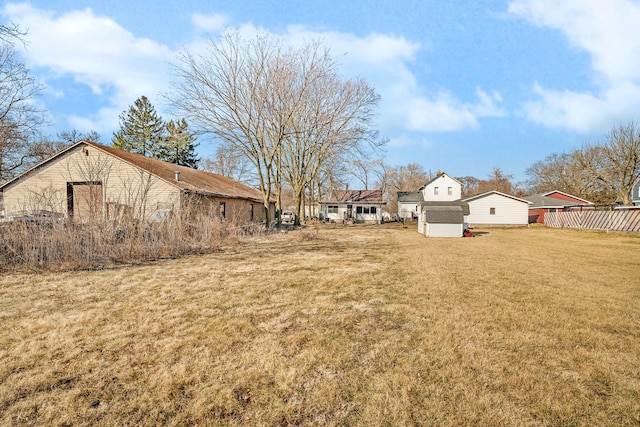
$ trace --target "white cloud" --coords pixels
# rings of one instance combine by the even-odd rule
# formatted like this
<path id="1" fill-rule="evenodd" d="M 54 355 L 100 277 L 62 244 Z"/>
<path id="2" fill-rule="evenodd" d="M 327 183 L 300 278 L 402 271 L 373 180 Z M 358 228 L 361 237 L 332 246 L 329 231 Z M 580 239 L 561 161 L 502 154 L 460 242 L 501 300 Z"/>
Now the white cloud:
<path id="1" fill-rule="evenodd" d="M 434 132 L 447 132 L 478 126 L 482 117 L 500 117 L 506 115 L 505 111 L 497 105 L 503 101 L 498 93 L 488 94 L 480 90 L 475 91 L 479 101 L 475 103 L 464 103 L 451 94 L 441 90 L 433 92 L 419 85 L 418 80 L 409 66 L 421 50 L 421 46 L 404 38 L 374 33 L 362 38 L 349 34 L 334 32 L 314 33 L 303 27 L 290 27 L 284 37 L 292 43 L 313 38 L 321 38 L 330 46 L 332 54 L 341 57 L 344 72 L 349 76 L 361 75 L 374 85 L 381 98 L 379 125 L 384 128 L 404 128 L 411 131 Z"/>
<path id="2" fill-rule="evenodd" d="M 90 8 L 60 14 L 33 7 L 26 3 L 7 3 L 2 10 L 4 16 L 29 30 L 29 45 L 25 53 L 28 65 L 51 82 L 51 91 L 59 94 L 65 86 L 55 87 L 54 77 L 72 78 L 78 83 L 89 87 L 102 104 L 99 110 L 76 114 L 65 118 L 80 131 L 94 129 L 101 133 L 110 132 L 118 127 L 118 115 L 142 95 L 147 95 L 157 105 L 156 96 L 167 89 L 171 79 L 170 64 L 176 60 L 175 53 L 169 47 L 149 39 L 137 37 L 109 17 L 96 15 Z M 470 103 L 462 101 L 447 91 L 430 89 L 420 86 L 411 66 L 418 54 L 424 51 L 421 45 L 402 37 L 373 33 L 361 38 L 349 33 L 312 31 L 303 26 L 289 26 L 278 36 L 295 45 L 310 39 L 322 39 L 331 49 L 332 53 L 340 58 L 344 74 L 351 77 L 362 76 L 374 85 L 382 98 L 378 123 L 384 136 L 385 129 L 404 128 L 408 131 L 439 132 L 478 126 L 481 118 L 505 115 L 499 94 L 488 94 L 480 90 L 476 92 L 477 99 Z M 195 14 L 190 17 L 195 30 L 217 33 L 224 28 L 227 18 L 220 14 L 205 15 Z M 194 53 L 202 52 L 206 42 L 196 34 L 188 49 Z M 255 34 L 259 29 L 252 24 L 246 23 L 237 27 L 241 33 L 247 35 Z"/>
<path id="3" fill-rule="evenodd" d="M 196 29 L 207 32 L 218 32 L 224 29 L 226 25 L 228 20 L 226 16 L 221 14 L 206 15 L 200 14 L 192 14 L 192 22 Z"/>
<path id="4" fill-rule="evenodd" d="M 551 127 L 559 127 L 582 132 L 602 131 L 611 126 L 612 121 L 625 121 L 633 118 L 640 109 L 640 28 L 640 3 L 627 0 L 516 0 L 509 5 L 509 12 L 525 19 L 538 26 L 563 31 L 572 47 L 585 51 L 590 55 L 592 67 L 596 77 L 593 82 L 596 87 L 592 94 L 543 88 L 536 84 L 533 89 L 539 96 L 538 100 L 527 103 L 524 108 L 525 114 L 532 120 Z"/>
<path id="5" fill-rule="evenodd" d="M 506 111 L 496 105 L 502 100 L 498 94 L 489 95 L 478 89 L 477 94 L 479 103 L 463 103 L 455 99 L 449 94 L 445 92 L 438 94 L 437 98 L 432 100 L 422 97 L 409 98 L 407 104 L 407 119 L 404 125 L 409 129 L 421 131 L 452 131 L 467 128 L 473 128 L 478 126 L 478 119 L 482 117 L 501 117 L 506 115 Z"/>
<path id="6" fill-rule="evenodd" d="M 56 16 L 51 12 L 34 8 L 28 4 L 8 3 L 2 11 L 7 18 L 28 30 L 28 45 L 24 52 L 28 66 L 36 70 L 45 70 L 57 77 L 70 76 L 77 82 L 89 86 L 95 95 L 106 95 L 108 106 L 97 112 L 87 112 L 87 117 L 75 117 L 75 122 L 87 126 L 79 130 L 95 129 L 100 132 L 114 129 L 118 123 L 118 114 L 142 95 L 153 97 L 166 87 L 168 78 L 167 63 L 174 58 L 174 53 L 167 47 L 148 39 L 136 37 L 109 18 L 95 15 L 91 9 L 79 10 Z M 60 87 L 53 90 L 59 93 Z"/>

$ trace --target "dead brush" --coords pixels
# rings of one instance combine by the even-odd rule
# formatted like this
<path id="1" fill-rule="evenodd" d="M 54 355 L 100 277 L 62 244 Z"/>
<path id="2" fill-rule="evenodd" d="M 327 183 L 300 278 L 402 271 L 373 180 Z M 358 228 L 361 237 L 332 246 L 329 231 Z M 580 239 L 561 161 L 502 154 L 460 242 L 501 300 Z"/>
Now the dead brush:
<path id="1" fill-rule="evenodd" d="M 317 222 L 314 222 L 307 226 L 300 228 L 298 235 L 298 239 L 301 241 L 310 241 L 317 240 L 321 238 L 319 230 L 319 226 Z"/>
<path id="2" fill-rule="evenodd" d="M 194 253 L 205 253 L 219 250 L 220 247 L 233 241 L 240 236 L 257 232 L 261 226 L 243 227 L 233 221 L 203 214 L 185 213 L 179 216 L 172 216 L 161 222 L 143 222 L 130 218 L 122 218 L 117 221 L 94 221 L 83 224 L 75 224 L 68 222 L 47 223 L 18 221 L 3 224 L 0 228 L 0 271 L 32 270 L 37 271 L 52 271 L 103 268 L 119 264 L 131 264 Z"/>

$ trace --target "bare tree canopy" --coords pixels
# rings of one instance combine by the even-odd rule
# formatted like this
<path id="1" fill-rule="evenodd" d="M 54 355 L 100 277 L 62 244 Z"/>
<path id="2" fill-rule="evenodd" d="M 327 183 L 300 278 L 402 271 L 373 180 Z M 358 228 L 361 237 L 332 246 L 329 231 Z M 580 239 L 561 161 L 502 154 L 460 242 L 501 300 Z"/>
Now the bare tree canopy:
<path id="1" fill-rule="evenodd" d="M 245 156 L 227 144 L 219 144 L 212 155 L 201 159 L 200 164 L 202 170 L 226 176 L 231 178 L 246 185 L 253 186 L 255 181 L 252 166 Z"/>
<path id="2" fill-rule="evenodd" d="M 38 139 L 41 126 L 45 123 L 45 116 L 44 111 L 37 107 L 32 101 L 43 88 L 29 73 L 22 62 L 17 58 L 13 42 L 24 35 L 16 26 L 0 26 L 0 39 L 2 43 L 0 47 L 0 182 L 9 179 L 33 161 L 30 149 L 32 142 Z"/>
<path id="3" fill-rule="evenodd" d="M 610 204 L 616 202 L 630 206 L 632 197 L 631 193 L 634 182 L 640 177 L 640 128 L 633 122 L 612 128 L 604 143 L 598 144 L 586 144 L 581 148 L 565 154 L 551 154 L 544 159 L 533 164 L 527 171 L 530 189 L 535 192 L 558 190 L 601 204 Z"/>
<path id="4" fill-rule="evenodd" d="M 321 165 L 341 150 L 354 150 L 364 141 L 370 141 L 375 133 L 368 128 L 378 97 L 370 86 L 361 80 L 342 80 L 338 77 L 337 64 L 319 42 L 311 42 L 297 49 L 285 45 L 276 37 L 261 33 L 251 39 L 245 39 L 237 32 L 230 31 L 223 34 L 219 40 L 211 40 L 205 53 L 196 56 L 187 52 L 181 55 L 175 69 L 177 80 L 173 86 L 173 92 L 167 96 L 169 102 L 187 117 L 202 132 L 211 134 L 246 157 L 253 165 L 269 219 L 269 207 L 275 192 L 279 192 L 282 180 L 288 181 L 299 196 L 318 174 Z"/>
<path id="5" fill-rule="evenodd" d="M 400 191 L 418 191 L 428 180 L 427 174 L 422 166 L 416 163 L 410 163 L 406 165 L 394 166 L 387 166 L 383 167 L 384 175 L 381 176 L 377 186 L 382 189 L 387 204 L 386 209 L 388 212 L 393 214 L 397 213 L 397 193 Z"/>
<path id="6" fill-rule="evenodd" d="M 633 185 L 640 175 L 640 129 L 633 121 L 625 125 L 620 125 L 613 128 L 608 135 L 605 143 L 601 145 L 587 144 L 575 155 L 579 165 L 592 175 L 603 188 L 612 192 L 615 198 L 614 202 L 619 202 L 625 205 L 630 205 L 632 198 L 632 189 Z"/>

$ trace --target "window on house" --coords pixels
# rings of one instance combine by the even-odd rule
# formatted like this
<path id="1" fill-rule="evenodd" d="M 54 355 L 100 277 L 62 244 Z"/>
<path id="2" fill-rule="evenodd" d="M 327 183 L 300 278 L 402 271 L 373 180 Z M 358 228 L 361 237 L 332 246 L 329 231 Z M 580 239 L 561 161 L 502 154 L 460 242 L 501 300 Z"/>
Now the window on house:
<path id="1" fill-rule="evenodd" d="M 364 214 L 369 214 L 370 212 L 370 207 L 366 206 L 363 209 Z"/>
<path id="2" fill-rule="evenodd" d="M 221 202 L 220 205 L 220 217 L 222 218 L 226 218 L 226 206 L 225 202 Z"/>
<path id="3" fill-rule="evenodd" d="M 363 207 L 361 206 L 357 206 L 356 209 L 356 213 L 358 214 L 362 214 L 363 212 Z"/>
<path id="4" fill-rule="evenodd" d="M 249 211 L 250 221 L 252 221 L 254 220 L 254 205 L 252 204 L 250 204 L 250 209 L 249 207 L 250 213 Z"/>
<path id="5" fill-rule="evenodd" d="M 490 215 L 495 215 L 495 209 L 496 208 L 492 207 L 490 209 Z"/>
<path id="6" fill-rule="evenodd" d="M 434 187 L 434 195 L 438 195 L 439 193 L 439 187 Z"/>
<path id="7" fill-rule="evenodd" d="M 452 192 L 452 187 L 448 187 L 448 195 L 452 195 L 453 191 Z"/>
<path id="8" fill-rule="evenodd" d="M 376 214 L 377 212 L 377 208 L 375 207 L 371 207 L 370 209 L 370 213 L 372 214 Z"/>
<path id="9" fill-rule="evenodd" d="M 338 206 L 336 205 L 329 205 L 327 208 L 328 213 L 338 213 Z"/>

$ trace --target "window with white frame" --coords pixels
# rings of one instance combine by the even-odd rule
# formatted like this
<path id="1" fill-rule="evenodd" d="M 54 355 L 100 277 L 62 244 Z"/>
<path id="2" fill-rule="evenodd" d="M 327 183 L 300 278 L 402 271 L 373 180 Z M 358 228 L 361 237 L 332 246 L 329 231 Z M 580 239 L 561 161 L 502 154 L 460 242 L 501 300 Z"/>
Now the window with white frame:
<path id="1" fill-rule="evenodd" d="M 451 196 L 453 192 L 452 187 L 448 187 L 448 195 Z"/>
<path id="2" fill-rule="evenodd" d="M 490 210 L 490 215 L 495 215 L 495 211 L 496 211 L 495 207 L 491 207 Z"/>
<path id="3" fill-rule="evenodd" d="M 434 195 L 438 195 L 439 193 L 439 187 L 434 187 Z"/>
<path id="4" fill-rule="evenodd" d="M 328 213 L 338 213 L 338 206 L 336 205 L 328 205 L 327 210 Z"/>

